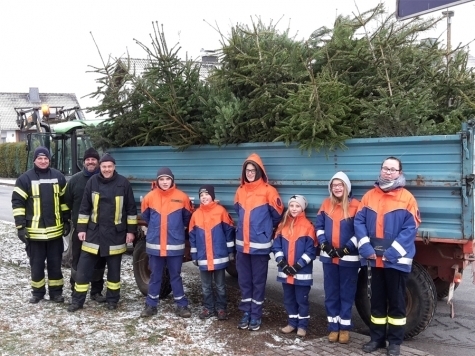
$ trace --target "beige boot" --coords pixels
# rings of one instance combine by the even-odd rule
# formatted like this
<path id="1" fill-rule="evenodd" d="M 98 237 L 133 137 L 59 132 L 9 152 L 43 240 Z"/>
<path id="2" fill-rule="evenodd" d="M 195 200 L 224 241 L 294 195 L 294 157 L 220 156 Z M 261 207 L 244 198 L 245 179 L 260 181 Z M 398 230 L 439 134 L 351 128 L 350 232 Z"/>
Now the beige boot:
<path id="1" fill-rule="evenodd" d="M 339 343 L 343 344 L 347 344 L 348 343 L 350 338 L 349 331 L 347 330 L 340 330 L 339 335 Z"/>
<path id="2" fill-rule="evenodd" d="M 338 341 L 339 337 L 339 332 L 335 331 L 333 331 L 328 335 L 328 338 L 329 342 L 330 342 L 334 343 Z"/>
<path id="3" fill-rule="evenodd" d="M 298 328 L 297 332 L 297 336 L 300 337 L 305 337 L 306 335 L 306 330 L 302 329 L 303 328 Z"/>
<path id="4" fill-rule="evenodd" d="M 288 325 L 281 329 L 281 331 L 282 333 L 287 334 L 291 333 L 296 329 L 293 326 L 289 325 Z"/>

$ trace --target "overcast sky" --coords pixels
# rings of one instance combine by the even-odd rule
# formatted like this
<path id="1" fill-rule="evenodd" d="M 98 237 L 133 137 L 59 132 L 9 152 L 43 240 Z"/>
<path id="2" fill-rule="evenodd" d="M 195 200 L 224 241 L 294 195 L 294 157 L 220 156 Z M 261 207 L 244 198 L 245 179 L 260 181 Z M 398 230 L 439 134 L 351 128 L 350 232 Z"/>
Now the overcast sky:
<path id="1" fill-rule="evenodd" d="M 76 93 L 82 107 L 93 105 L 94 101 L 82 97 L 94 91 L 96 86 L 94 73 L 87 73 L 89 66 L 101 67 L 101 59 L 91 36 L 92 33 L 104 58 L 125 55 L 127 50 L 134 59 L 145 57 L 142 49 L 135 43 L 134 38 L 147 45 L 151 43 L 149 35 L 153 31 L 152 22 L 163 24 L 168 46 L 180 43 L 182 57 L 199 58 L 200 49 L 214 49 L 219 47 L 220 36 L 214 28 L 217 24 L 225 35 L 235 23 L 250 23 L 251 16 L 259 15 L 267 25 L 270 19 L 279 20 L 284 30 L 288 24 L 292 34 L 297 34 L 297 39 L 307 38 L 316 29 L 322 26 L 332 27 L 336 14 L 350 15 L 356 11 L 355 0 L 232 0 L 177 0 L 173 1 L 153 0 L 83 0 L 79 1 L 57 0 L 28 0 L 14 1 L 0 0 L 0 20 L 0 92 L 28 92 L 29 87 L 38 87 L 41 93 Z M 475 16 L 475 1 L 450 8 L 455 12 L 452 24 L 452 44 L 467 43 L 474 38 L 473 23 Z M 396 0 L 356 0 L 360 11 L 365 11 L 383 2 L 389 12 L 394 12 Z M 426 37 L 441 37 L 445 42 L 446 26 L 444 22 L 434 31 Z M 440 16 L 440 10 L 432 15 Z"/>

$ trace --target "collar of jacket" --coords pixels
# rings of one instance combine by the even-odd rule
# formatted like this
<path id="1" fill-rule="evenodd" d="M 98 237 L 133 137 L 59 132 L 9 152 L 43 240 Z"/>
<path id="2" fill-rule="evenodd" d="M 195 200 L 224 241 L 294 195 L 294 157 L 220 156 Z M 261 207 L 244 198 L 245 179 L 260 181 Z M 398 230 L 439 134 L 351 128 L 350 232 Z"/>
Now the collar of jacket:
<path id="1" fill-rule="evenodd" d="M 98 177 L 101 182 L 103 183 L 107 183 L 115 180 L 118 174 L 116 171 L 114 171 L 112 177 L 108 178 L 106 178 L 101 174 L 103 173 L 99 173 Z"/>
<path id="2" fill-rule="evenodd" d="M 169 189 L 165 190 L 163 190 L 157 186 L 154 190 L 159 194 L 163 196 L 168 196 L 172 195 L 176 188 L 176 186 L 174 183 Z"/>
<path id="3" fill-rule="evenodd" d="M 388 196 L 394 196 L 398 195 L 402 188 L 403 189 L 405 188 L 403 187 L 399 187 L 390 191 L 385 192 L 378 186 L 380 185 L 375 185 L 375 190 L 380 194 Z"/>
<path id="4" fill-rule="evenodd" d="M 247 191 L 251 191 L 255 190 L 265 184 L 262 178 L 259 179 L 253 182 L 245 182 L 244 181 L 243 186 Z"/>
<path id="5" fill-rule="evenodd" d="M 204 211 L 209 211 L 211 210 L 219 204 L 215 201 L 211 201 L 209 204 L 205 205 L 204 205 L 200 203 L 200 209 L 202 209 Z"/>
<path id="6" fill-rule="evenodd" d="M 46 167 L 48 168 L 43 169 L 39 167 L 35 164 L 34 163 L 34 168 L 35 172 L 40 173 L 48 173 L 50 170 L 50 166 Z"/>

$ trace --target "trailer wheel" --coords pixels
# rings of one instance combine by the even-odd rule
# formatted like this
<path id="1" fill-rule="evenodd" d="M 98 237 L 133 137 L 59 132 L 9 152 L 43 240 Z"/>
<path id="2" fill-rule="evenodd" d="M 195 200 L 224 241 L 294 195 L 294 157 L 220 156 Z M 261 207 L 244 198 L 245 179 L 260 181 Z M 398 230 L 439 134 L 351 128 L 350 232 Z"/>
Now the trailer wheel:
<path id="1" fill-rule="evenodd" d="M 144 239 L 140 239 L 135 245 L 133 253 L 133 268 L 135 280 L 137 285 L 139 289 L 143 295 L 148 295 L 148 286 L 150 279 L 150 272 L 148 264 L 148 256 L 146 252 L 146 242 Z M 170 277 L 169 272 L 166 266 L 163 271 L 161 287 L 160 292 L 160 299 L 166 298 L 172 291 L 170 281 Z"/>
<path id="2" fill-rule="evenodd" d="M 437 305 L 437 295 L 435 286 L 429 274 L 425 268 L 417 262 L 413 262 L 412 270 L 408 278 L 406 286 L 406 318 L 405 339 L 410 339 L 422 332 L 428 327 L 434 315 Z M 355 305 L 362 320 L 369 326 L 371 317 L 370 310 L 370 302 L 367 296 L 367 268 L 365 267 L 360 270 L 358 278 L 358 286 L 355 301 Z"/>
<path id="3" fill-rule="evenodd" d="M 238 274 L 236 266 L 236 261 L 235 259 L 231 261 L 230 260 L 228 266 L 226 268 L 227 273 L 233 277 L 237 278 L 238 276 Z"/>
<path id="4" fill-rule="evenodd" d="M 448 296 L 449 292 L 450 284 L 450 282 L 447 282 L 439 278 L 437 278 L 433 280 L 436 288 L 438 301 L 439 300 L 441 300 Z M 455 283 L 454 288 L 455 290 L 459 285 L 459 283 Z"/>

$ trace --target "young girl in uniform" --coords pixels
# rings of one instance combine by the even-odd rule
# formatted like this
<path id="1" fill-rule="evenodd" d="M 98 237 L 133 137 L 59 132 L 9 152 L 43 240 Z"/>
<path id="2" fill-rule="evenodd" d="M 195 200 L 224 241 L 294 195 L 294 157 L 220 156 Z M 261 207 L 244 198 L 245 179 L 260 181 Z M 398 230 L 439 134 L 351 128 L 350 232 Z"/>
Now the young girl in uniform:
<path id="1" fill-rule="evenodd" d="M 278 269 L 277 281 L 282 282 L 284 295 L 284 305 L 288 314 L 288 325 L 281 329 L 284 334 L 288 334 L 297 331 L 297 336 L 302 337 L 306 335 L 309 319 L 309 302 L 308 297 L 313 281 L 312 277 L 313 261 L 316 257 L 316 243 L 315 230 L 312 224 L 306 217 L 304 211 L 308 205 L 307 201 L 303 195 L 293 195 L 288 202 L 288 209 L 276 231 L 276 237 L 274 241 L 272 250 L 274 254 Z"/>
<path id="2" fill-rule="evenodd" d="M 325 305 L 327 316 L 329 333 L 328 338 L 330 342 L 348 343 L 351 326 L 351 312 L 356 293 L 358 273 L 360 264 L 357 245 L 353 224 L 359 201 L 351 197 L 351 183 L 346 174 L 338 171 L 329 182 L 328 187 L 330 196 L 323 201 L 317 216 L 316 223 L 317 237 L 321 249 L 320 260 L 323 264 L 325 300 Z"/>

